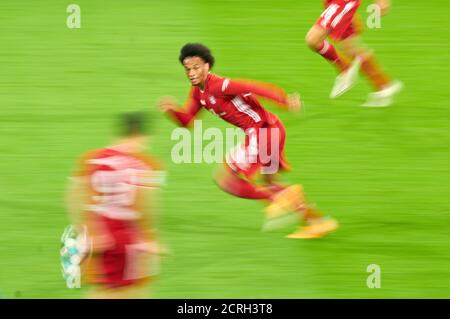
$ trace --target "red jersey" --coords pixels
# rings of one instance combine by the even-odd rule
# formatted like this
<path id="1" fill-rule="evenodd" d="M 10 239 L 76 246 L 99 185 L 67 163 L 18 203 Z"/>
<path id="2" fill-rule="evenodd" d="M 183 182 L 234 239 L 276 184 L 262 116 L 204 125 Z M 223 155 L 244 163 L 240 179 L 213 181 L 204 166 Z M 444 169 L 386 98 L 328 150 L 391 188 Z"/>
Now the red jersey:
<path id="1" fill-rule="evenodd" d="M 332 3 L 337 3 L 337 4 L 349 2 L 355 2 L 359 4 L 361 0 L 324 0 L 325 7 L 326 6 L 327 6 Z"/>
<path id="2" fill-rule="evenodd" d="M 282 106 L 286 107 L 287 103 L 287 94 L 281 89 L 272 85 L 239 80 L 232 80 L 209 73 L 206 80 L 204 90 L 196 86 L 191 89 L 190 95 L 183 111 L 177 111 L 169 110 L 169 114 L 177 120 L 182 126 L 187 126 L 200 110 L 202 107 L 231 124 L 244 130 L 254 127 L 260 127 L 266 123 L 273 124 L 279 119 L 274 114 L 264 109 L 255 96 L 259 96 L 270 100 Z"/>
<path id="3" fill-rule="evenodd" d="M 87 177 L 89 181 L 89 192 L 90 194 L 88 210 L 114 220 L 135 220 L 141 218 L 141 203 L 137 202 L 136 195 L 137 187 L 155 187 L 161 184 L 164 177 L 159 164 L 155 161 L 146 155 L 125 153 L 119 151 L 112 148 L 106 148 L 91 152 L 84 156 L 81 162 L 81 168 L 77 175 Z"/>
<path id="4" fill-rule="evenodd" d="M 146 218 L 143 214 L 145 204 L 138 194 L 138 187 L 157 187 L 162 183 L 163 173 L 159 164 L 147 155 L 122 152 L 117 148 L 111 147 L 89 152 L 81 159 L 81 168 L 76 175 L 84 177 L 88 180 L 89 197 L 87 201 L 88 207 L 87 224 L 90 232 L 94 239 L 103 238 L 103 247 L 90 256 L 83 266 L 84 279 L 89 283 L 101 284 L 105 287 L 110 288 L 139 284 L 150 277 L 150 268 L 148 264 L 150 256 L 148 250 L 153 240 L 153 234 Z"/>

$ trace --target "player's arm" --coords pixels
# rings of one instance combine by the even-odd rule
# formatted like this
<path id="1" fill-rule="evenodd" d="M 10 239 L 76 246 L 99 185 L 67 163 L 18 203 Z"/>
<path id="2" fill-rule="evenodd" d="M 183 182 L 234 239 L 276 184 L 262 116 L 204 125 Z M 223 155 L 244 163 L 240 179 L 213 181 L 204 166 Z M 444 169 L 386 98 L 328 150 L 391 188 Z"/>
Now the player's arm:
<path id="1" fill-rule="evenodd" d="M 164 97 L 160 99 L 159 104 L 160 109 L 167 114 L 181 126 L 185 127 L 189 126 L 192 121 L 200 110 L 201 106 L 199 100 L 194 97 L 191 89 L 191 91 L 188 98 L 184 106 L 185 107 L 180 107 L 177 103 L 175 99 L 171 97 Z"/>
<path id="2" fill-rule="evenodd" d="M 65 197 L 67 211 L 72 224 L 76 229 L 79 234 L 83 233 L 86 226 L 89 238 L 92 243 L 90 249 L 94 252 L 101 251 L 110 247 L 112 243 L 112 241 L 108 231 L 89 214 L 87 210 L 87 206 L 90 202 L 91 192 L 87 175 L 76 174 L 76 175 L 70 178 Z"/>
<path id="3" fill-rule="evenodd" d="M 86 220 L 85 209 L 88 198 L 88 186 L 87 178 L 83 176 L 74 176 L 69 178 L 69 183 L 67 187 L 65 199 L 66 203 L 66 208 L 71 222 L 74 226 L 79 227 Z"/>
<path id="4" fill-rule="evenodd" d="M 91 246 L 88 241 L 82 241 L 80 246 L 79 244 L 81 261 L 84 261 L 90 250 L 96 250 L 96 234 L 100 232 L 95 229 L 94 225 L 89 221 L 89 217 L 86 210 L 86 206 L 88 202 L 89 194 L 88 181 L 86 176 L 74 176 L 69 178 L 69 184 L 68 184 L 65 196 L 66 208 L 72 225 L 75 227 L 77 234 L 82 235 L 82 234 L 87 235 L 93 244 Z M 83 236 L 77 238 L 77 240 L 80 238 L 87 238 Z"/>
<path id="5" fill-rule="evenodd" d="M 146 171 L 138 174 L 138 184 L 136 190 L 136 199 L 141 213 L 141 217 L 138 222 L 141 232 L 144 236 L 145 241 L 148 243 L 147 247 L 147 251 L 154 254 L 163 254 L 167 253 L 167 250 L 160 242 L 156 226 L 157 222 L 156 220 L 158 215 L 157 198 L 160 188 L 165 185 L 166 172 L 162 170 L 152 170 L 150 171 Z"/>
<path id="6" fill-rule="evenodd" d="M 294 111 L 298 110 L 301 106 L 300 96 L 298 93 L 288 94 L 282 89 L 274 85 L 260 82 L 245 80 L 235 80 L 225 79 L 222 84 L 221 90 L 224 95 L 238 95 L 242 94 L 251 93 L 258 96 L 269 100 L 275 102 L 279 106 L 286 109 Z"/>

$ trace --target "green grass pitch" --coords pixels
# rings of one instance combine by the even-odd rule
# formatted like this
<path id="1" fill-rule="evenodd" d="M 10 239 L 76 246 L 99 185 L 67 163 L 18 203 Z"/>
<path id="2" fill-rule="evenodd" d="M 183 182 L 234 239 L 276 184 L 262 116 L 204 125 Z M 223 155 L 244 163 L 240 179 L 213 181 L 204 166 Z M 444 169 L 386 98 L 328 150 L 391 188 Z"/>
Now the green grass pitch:
<path id="1" fill-rule="evenodd" d="M 104 146 L 112 140 L 112 119 L 117 112 L 146 108 L 155 110 L 155 102 L 162 95 L 172 95 L 183 101 L 188 91 L 189 85 L 177 60 L 179 48 L 188 41 L 203 42 L 211 47 L 217 61 L 215 72 L 222 75 L 268 81 L 302 94 L 306 106 L 299 114 L 291 114 L 268 107 L 279 115 L 287 127 L 287 154 L 294 170 L 285 176 L 286 180 L 302 183 L 311 201 L 341 222 L 341 229 L 324 239 L 307 241 L 284 239 L 286 232 L 260 233 L 262 218 L 260 203 L 234 198 L 221 192 L 210 179 L 216 165 L 200 164 L 172 164 L 170 135 L 175 125 L 155 111 L 155 129 L 151 151 L 167 163 L 169 178 L 161 203 L 163 210 L 161 233 L 174 254 L 165 260 L 161 277 L 151 290 L 155 298 L 402 298 L 450 298 L 450 201 L 450 115 L 449 82 L 450 34 L 447 0 L 394 1 L 392 12 L 383 19 L 381 29 L 366 29 L 362 39 L 376 51 L 385 69 L 406 86 L 393 107 L 381 109 L 360 108 L 370 89 L 364 77 L 351 92 L 336 101 L 327 99 L 336 73 L 328 64 L 305 46 L 304 36 L 321 11 L 321 1 L 268 0 L 228 1 L 205 0 L 121 1 L 76 0 L 81 9 L 81 29 L 68 29 L 66 8 L 70 1 L 1 1 L 0 38 L 0 149 L 0 296 L 7 298 L 80 298 L 85 289 L 66 289 L 59 270 L 59 237 L 67 222 L 63 199 L 66 183 L 78 157 L 87 150 Z M 366 267 L 372 263 L 381 266 L 381 289 L 368 289 Z M 204 127 L 229 127 L 218 119 L 203 112 Z M 360 13 L 367 18 L 365 8 L 370 2 L 364 0 Z"/>

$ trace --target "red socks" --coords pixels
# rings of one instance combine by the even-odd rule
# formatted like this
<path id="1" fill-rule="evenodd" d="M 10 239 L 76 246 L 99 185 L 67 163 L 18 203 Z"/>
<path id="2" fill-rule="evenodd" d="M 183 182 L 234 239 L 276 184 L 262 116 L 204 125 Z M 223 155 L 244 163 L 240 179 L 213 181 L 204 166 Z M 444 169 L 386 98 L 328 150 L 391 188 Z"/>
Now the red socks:
<path id="1" fill-rule="evenodd" d="M 349 65 L 349 63 L 348 62 L 343 60 L 338 54 L 336 50 L 333 45 L 326 41 L 324 41 L 322 47 L 316 51 L 318 53 L 327 60 L 338 68 L 338 71 L 341 72 L 347 69 Z"/>
<path id="2" fill-rule="evenodd" d="M 386 73 L 384 73 L 373 56 L 371 56 L 368 58 L 362 63 L 361 68 L 364 73 L 370 81 L 376 92 L 377 91 L 382 90 L 384 87 L 390 83 L 390 80 Z"/>

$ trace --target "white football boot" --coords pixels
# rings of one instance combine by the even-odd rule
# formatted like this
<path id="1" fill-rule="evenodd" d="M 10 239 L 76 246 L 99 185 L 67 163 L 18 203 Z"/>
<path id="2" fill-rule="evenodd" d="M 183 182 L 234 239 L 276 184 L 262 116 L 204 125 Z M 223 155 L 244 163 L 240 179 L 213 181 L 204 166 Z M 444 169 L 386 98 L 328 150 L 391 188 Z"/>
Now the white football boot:
<path id="1" fill-rule="evenodd" d="M 393 97 L 401 91 L 403 87 L 403 83 L 398 80 L 394 80 L 387 86 L 381 90 L 376 92 L 370 93 L 368 99 L 362 106 L 365 107 L 386 107 L 391 105 L 393 101 Z"/>
<path id="2" fill-rule="evenodd" d="M 356 81 L 358 76 L 358 74 L 362 61 L 361 57 L 355 57 L 352 63 L 348 69 L 338 75 L 336 78 L 334 85 L 330 94 L 330 98 L 335 98 L 343 94 L 352 88 Z"/>

